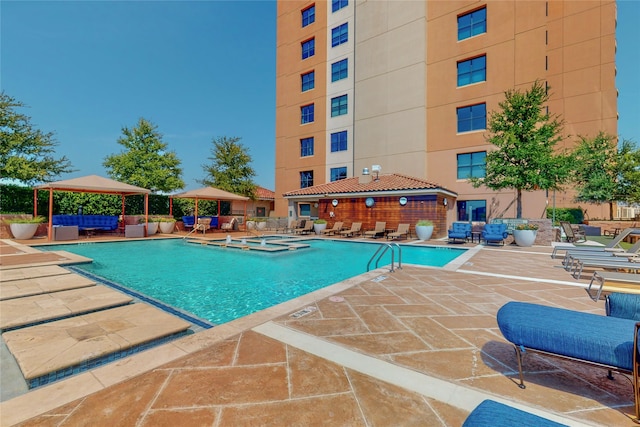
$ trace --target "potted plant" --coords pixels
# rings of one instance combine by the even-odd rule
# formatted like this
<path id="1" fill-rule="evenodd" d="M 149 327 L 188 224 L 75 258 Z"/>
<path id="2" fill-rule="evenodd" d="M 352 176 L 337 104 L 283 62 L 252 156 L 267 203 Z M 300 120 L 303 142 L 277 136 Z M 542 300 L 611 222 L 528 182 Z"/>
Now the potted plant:
<path id="1" fill-rule="evenodd" d="M 176 219 L 171 217 L 163 217 L 159 223 L 159 228 L 161 233 L 165 234 L 169 234 L 173 233 L 175 227 Z"/>
<path id="2" fill-rule="evenodd" d="M 258 218 L 254 218 L 257 231 L 258 230 L 263 230 L 266 228 L 267 222 L 266 218 L 260 217 Z"/>
<path id="3" fill-rule="evenodd" d="M 419 220 L 416 224 L 416 232 L 418 239 L 423 241 L 431 239 L 432 234 L 434 226 L 432 221 L 428 220 Z"/>
<path id="4" fill-rule="evenodd" d="M 21 240 L 25 240 L 30 239 L 34 236 L 40 224 L 44 222 L 45 218 L 41 216 L 37 216 L 32 218 L 17 218 L 4 221 L 9 224 L 11 232 L 15 239 Z"/>
<path id="5" fill-rule="evenodd" d="M 152 235 L 157 233 L 159 224 L 163 219 L 158 217 L 151 217 L 148 219 L 147 228 L 147 235 Z"/>
<path id="6" fill-rule="evenodd" d="M 519 246 L 525 247 L 529 247 L 533 245 L 536 239 L 537 232 L 538 228 L 538 224 L 527 223 L 525 224 L 518 224 L 515 228 L 513 232 L 515 243 Z"/>
<path id="7" fill-rule="evenodd" d="M 325 230 L 327 225 L 327 221 L 323 219 L 317 219 L 315 220 L 314 221 L 314 231 L 317 235 L 321 235 L 323 231 L 324 230 Z"/>

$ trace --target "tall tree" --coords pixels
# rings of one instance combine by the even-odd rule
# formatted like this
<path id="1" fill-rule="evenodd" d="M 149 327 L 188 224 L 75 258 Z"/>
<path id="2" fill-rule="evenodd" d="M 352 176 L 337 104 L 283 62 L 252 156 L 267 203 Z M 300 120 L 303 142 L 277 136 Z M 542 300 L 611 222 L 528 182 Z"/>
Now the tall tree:
<path id="1" fill-rule="evenodd" d="M 200 181 L 203 185 L 212 186 L 227 191 L 253 198 L 255 198 L 255 194 L 256 184 L 252 181 L 255 175 L 255 171 L 250 165 L 252 159 L 247 148 L 240 142 L 241 138 L 237 137 L 226 137 L 224 136 L 212 139 L 213 148 L 211 149 L 212 157 L 207 158 L 212 162 L 208 165 L 202 165 L 206 178 Z"/>
<path id="2" fill-rule="evenodd" d="M 484 178 L 471 178 L 472 184 L 476 187 L 483 185 L 493 190 L 512 188 L 516 190 L 516 218 L 522 218 L 522 192 L 527 191 L 559 189 L 562 184 L 566 182 L 569 176 L 572 162 L 569 154 L 556 150 L 557 143 L 561 141 L 562 121 L 556 116 L 543 112 L 544 105 L 549 99 L 547 89 L 537 80 L 531 88 L 523 93 L 517 90 L 505 91 L 505 100 L 499 103 L 500 110 L 492 112 L 489 117 L 488 128 L 489 133 L 488 141 L 498 148 L 488 152 L 486 158 L 486 172 Z"/>
<path id="3" fill-rule="evenodd" d="M 8 95 L 3 91 L 0 96 L 0 177 L 12 179 L 28 184 L 33 184 L 39 182 L 50 182 L 60 174 L 72 172 L 72 166 L 69 160 L 64 156 L 58 158 L 54 157 L 56 142 L 51 132 L 45 133 L 33 127 L 30 117 L 16 112 L 17 108 L 26 107 L 23 103 Z"/>
<path id="4" fill-rule="evenodd" d="M 148 189 L 154 192 L 169 192 L 183 188 L 185 184 L 181 177 L 182 173 L 181 163 L 174 151 L 167 151 L 167 144 L 162 141 L 162 136 L 157 130 L 157 126 L 141 117 L 137 125 L 130 129 L 126 127 L 121 128 L 123 135 L 116 141 L 126 149 L 118 154 L 107 156 L 103 163 L 109 176 L 116 180 Z"/>
<path id="5" fill-rule="evenodd" d="M 617 187 L 618 200 L 630 204 L 640 204 L 640 147 L 631 141 L 624 139 L 620 146 L 618 154 L 618 189 Z"/>
<path id="6" fill-rule="evenodd" d="M 575 148 L 574 155 L 576 160 L 574 174 L 572 179 L 575 183 L 577 192 L 575 198 L 576 202 L 585 202 L 598 204 L 609 203 L 610 220 L 613 218 L 613 203 L 618 197 L 619 156 L 614 136 L 601 132 L 594 138 L 580 137 L 580 141 Z"/>

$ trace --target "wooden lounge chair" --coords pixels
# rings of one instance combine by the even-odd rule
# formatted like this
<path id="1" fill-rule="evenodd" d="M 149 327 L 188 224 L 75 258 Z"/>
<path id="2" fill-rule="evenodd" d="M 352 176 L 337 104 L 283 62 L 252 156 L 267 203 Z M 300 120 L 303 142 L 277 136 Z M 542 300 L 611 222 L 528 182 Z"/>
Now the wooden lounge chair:
<path id="1" fill-rule="evenodd" d="M 296 234 L 309 234 L 313 229 L 313 224 L 314 224 L 312 220 L 305 220 L 304 225 L 301 227 L 295 229 L 294 232 Z"/>
<path id="2" fill-rule="evenodd" d="M 606 295 L 613 292 L 622 293 L 640 294 L 640 274 L 625 273 L 606 271 L 595 271 L 586 291 L 593 300 L 597 301 Z M 594 285 L 599 285 L 597 289 Z"/>
<path id="3" fill-rule="evenodd" d="M 399 224 L 397 230 L 393 232 L 387 234 L 387 239 L 397 239 L 401 237 L 407 238 L 409 233 L 410 224 Z"/>
<path id="4" fill-rule="evenodd" d="M 560 224 L 565 233 L 566 238 L 567 242 L 575 243 L 578 242 L 582 242 L 586 241 L 586 236 L 584 232 L 579 229 L 574 229 L 569 222 L 564 221 L 560 221 Z"/>
<path id="5" fill-rule="evenodd" d="M 384 236 L 386 226 L 386 222 L 382 221 L 377 221 L 374 230 L 365 231 L 363 236 L 368 237 L 377 238 L 381 236 Z"/>
<path id="6" fill-rule="evenodd" d="M 237 221 L 235 217 L 232 217 L 227 223 L 223 223 L 220 228 L 222 229 L 220 230 L 226 230 L 231 231 L 235 230 L 235 225 Z"/>
<path id="7" fill-rule="evenodd" d="M 194 231 L 202 231 L 203 235 L 207 232 L 206 231 L 210 229 L 211 220 L 210 216 L 205 218 L 198 218 L 197 222 L 198 223 L 194 225 Z"/>
<path id="8" fill-rule="evenodd" d="M 361 228 L 362 224 L 361 222 L 356 222 L 352 223 L 351 228 L 348 230 L 341 231 L 340 234 L 344 237 L 351 237 L 359 233 L 360 233 Z"/>
<path id="9" fill-rule="evenodd" d="M 335 222 L 332 228 L 329 228 L 322 231 L 323 235 L 331 235 L 337 232 L 342 232 L 343 222 Z"/>

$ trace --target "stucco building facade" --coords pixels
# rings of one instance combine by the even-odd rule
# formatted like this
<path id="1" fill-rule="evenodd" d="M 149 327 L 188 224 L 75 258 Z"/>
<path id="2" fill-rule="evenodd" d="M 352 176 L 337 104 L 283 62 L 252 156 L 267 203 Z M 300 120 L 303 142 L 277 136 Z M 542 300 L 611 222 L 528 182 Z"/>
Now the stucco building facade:
<path id="1" fill-rule="evenodd" d="M 496 192 L 469 184 L 467 176 L 482 176 L 485 153 L 493 147 L 487 143 L 486 121 L 509 89 L 527 90 L 537 80 L 549 87 L 548 112 L 565 119 L 563 147 L 572 147 L 578 135 L 595 136 L 600 131 L 617 136 L 617 92 L 615 84 L 615 53 L 616 1 L 413 1 L 331 0 L 327 1 L 278 1 L 276 103 L 276 153 L 275 212 L 281 216 L 314 215 L 314 200 L 287 200 L 283 193 L 361 175 L 363 169 L 381 169 L 378 173 L 399 173 L 430 181 L 457 194 L 457 199 L 448 205 L 447 222 L 515 216 L 515 191 Z M 541 191 L 524 194 L 523 217 L 542 218 L 546 206 L 574 206 L 571 192 L 551 194 Z M 607 206 L 588 206 L 589 217 L 607 217 Z"/>

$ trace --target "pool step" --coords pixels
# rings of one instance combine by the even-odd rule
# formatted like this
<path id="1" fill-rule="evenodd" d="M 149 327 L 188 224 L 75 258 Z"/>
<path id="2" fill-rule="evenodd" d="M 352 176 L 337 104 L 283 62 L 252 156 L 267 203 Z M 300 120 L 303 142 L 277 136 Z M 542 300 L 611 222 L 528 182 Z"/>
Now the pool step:
<path id="1" fill-rule="evenodd" d="M 9 350 L 13 355 L 30 387 L 39 386 L 119 358 L 187 332 L 190 324 L 161 310 L 143 303 L 136 303 L 6 332 L 3 337 Z"/>
<path id="2" fill-rule="evenodd" d="M 48 293 L 87 287 L 95 286 L 96 282 L 84 277 L 71 273 L 67 270 L 61 269 L 66 273 L 56 275 L 37 277 L 32 277 L 16 280 L 4 281 L 0 283 L 0 301 Z M 29 270 L 27 269 L 18 269 L 21 270 Z"/>
<path id="3" fill-rule="evenodd" d="M 133 298 L 102 285 L 69 290 L 0 301 L 0 330 L 7 330 L 72 316 L 131 303 Z M 75 275 L 69 275 L 69 278 L 80 277 Z"/>

